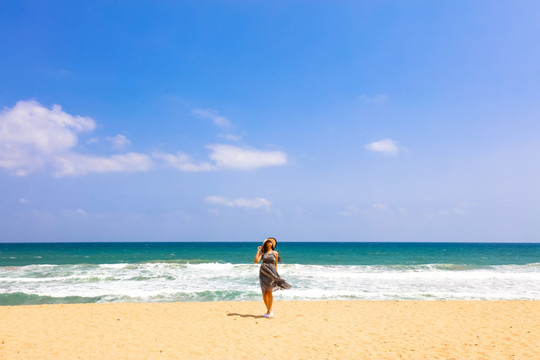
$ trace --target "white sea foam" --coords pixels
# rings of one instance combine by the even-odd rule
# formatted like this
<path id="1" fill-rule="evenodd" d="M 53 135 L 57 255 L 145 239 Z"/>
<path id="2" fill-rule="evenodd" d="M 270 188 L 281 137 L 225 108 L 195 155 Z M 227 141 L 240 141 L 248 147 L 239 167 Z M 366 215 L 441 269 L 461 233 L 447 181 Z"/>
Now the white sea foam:
<path id="1" fill-rule="evenodd" d="M 152 263 L 124 264 L 33 265 L 17 267 L 0 267 L 0 294 L 22 294 L 61 299 L 75 297 L 105 302 L 116 301 L 204 301 L 227 300 L 256 300 L 260 298 L 260 290 L 258 280 L 258 265 L 254 264 L 151 262 Z M 476 267 L 449 264 L 373 266 L 353 265 L 309 265 L 287 264 L 279 266 L 280 275 L 293 285 L 293 289 L 276 293 L 279 299 L 301 300 L 348 299 L 383 300 L 454 300 L 485 299 L 489 300 L 528 299 L 540 300 L 540 263 L 535 264 Z"/>

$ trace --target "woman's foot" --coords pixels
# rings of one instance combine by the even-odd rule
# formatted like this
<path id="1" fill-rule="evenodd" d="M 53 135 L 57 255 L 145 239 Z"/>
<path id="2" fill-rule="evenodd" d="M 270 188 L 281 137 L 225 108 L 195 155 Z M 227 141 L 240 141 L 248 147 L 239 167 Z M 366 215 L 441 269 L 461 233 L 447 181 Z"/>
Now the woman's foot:
<path id="1" fill-rule="evenodd" d="M 264 316 L 264 317 L 269 318 L 273 317 L 273 312 L 271 309 L 270 313 L 266 313 Z"/>

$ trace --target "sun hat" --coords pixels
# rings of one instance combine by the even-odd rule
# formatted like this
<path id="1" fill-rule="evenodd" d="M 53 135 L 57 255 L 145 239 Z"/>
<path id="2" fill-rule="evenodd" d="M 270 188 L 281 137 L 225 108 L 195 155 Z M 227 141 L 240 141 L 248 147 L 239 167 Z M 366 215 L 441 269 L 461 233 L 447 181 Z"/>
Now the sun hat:
<path id="1" fill-rule="evenodd" d="M 263 246 L 264 248 L 264 244 L 268 241 L 270 241 L 272 244 L 272 250 L 275 250 L 275 248 L 277 244 L 277 240 L 275 238 L 271 237 L 268 238 L 263 241 L 262 247 Z"/>

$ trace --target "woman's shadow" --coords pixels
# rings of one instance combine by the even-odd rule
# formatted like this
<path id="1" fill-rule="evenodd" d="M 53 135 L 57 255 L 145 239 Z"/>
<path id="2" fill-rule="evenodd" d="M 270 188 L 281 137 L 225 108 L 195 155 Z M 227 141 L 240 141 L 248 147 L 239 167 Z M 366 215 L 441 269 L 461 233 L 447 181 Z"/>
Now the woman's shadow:
<path id="1" fill-rule="evenodd" d="M 244 318 L 264 318 L 264 316 L 262 315 L 243 314 L 236 313 L 228 313 L 227 316 L 236 316 Z"/>

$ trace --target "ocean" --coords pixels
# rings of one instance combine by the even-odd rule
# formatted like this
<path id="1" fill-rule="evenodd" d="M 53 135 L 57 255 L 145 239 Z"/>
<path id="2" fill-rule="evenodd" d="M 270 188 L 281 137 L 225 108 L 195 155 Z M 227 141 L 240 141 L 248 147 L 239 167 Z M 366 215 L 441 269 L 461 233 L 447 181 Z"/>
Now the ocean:
<path id="1" fill-rule="evenodd" d="M 228 301 L 261 300 L 258 278 L 259 265 L 252 262 L 259 243 L 187 242 L 170 243 L 40 243 L 12 244 L 0 243 L 0 305 L 19 305 L 69 303 L 211 301 Z M 277 248 L 283 260 L 278 267 L 279 274 L 294 287 L 290 290 L 274 292 L 275 300 L 540 300 L 540 244 L 460 243 L 352 243 L 320 242 L 306 243 L 280 242 Z"/>

